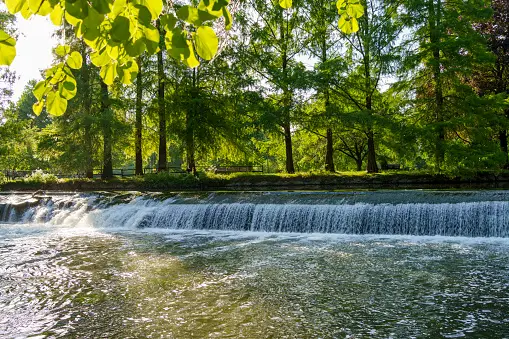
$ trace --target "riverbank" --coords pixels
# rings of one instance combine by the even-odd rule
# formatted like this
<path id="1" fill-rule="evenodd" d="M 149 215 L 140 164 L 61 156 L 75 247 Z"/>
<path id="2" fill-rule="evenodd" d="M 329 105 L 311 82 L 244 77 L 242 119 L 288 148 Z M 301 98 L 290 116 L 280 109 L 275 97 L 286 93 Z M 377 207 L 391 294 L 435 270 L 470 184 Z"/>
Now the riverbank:
<path id="1" fill-rule="evenodd" d="M 259 174 L 239 173 L 227 175 L 219 175 L 206 173 L 195 176 L 184 174 L 172 174 L 164 173 L 147 175 L 143 177 L 121 178 L 114 178 L 110 180 L 90 179 L 64 179 L 48 178 L 44 180 L 22 179 L 14 181 L 7 181 L 0 184 L 0 191 L 30 191 L 43 190 L 66 191 L 90 191 L 127 190 L 150 191 L 212 191 L 216 190 L 235 191 L 305 190 L 381 189 L 434 189 L 476 188 L 483 189 L 496 188 L 500 189 L 509 188 L 509 172 L 495 173 L 479 173 L 462 176 L 453 176 L 407 172 L 388 172 L 376 174 L 369 174 L 362 172 L 343 172 L 334 174 L 324 173 L 270 174 Z"/>

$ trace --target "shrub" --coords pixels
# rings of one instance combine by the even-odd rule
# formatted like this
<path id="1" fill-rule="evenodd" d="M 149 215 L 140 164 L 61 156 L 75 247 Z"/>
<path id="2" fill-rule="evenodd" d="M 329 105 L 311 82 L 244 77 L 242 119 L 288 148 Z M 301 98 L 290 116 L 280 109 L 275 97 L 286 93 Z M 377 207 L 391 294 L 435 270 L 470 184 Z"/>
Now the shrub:
<path id="1" fill-rule="evenodd" d="M 189 186 L 198 186 L 201 180 L 191 174 L 181 174 L 165 172 L 160 173 L 148 174 L 143 177 L 144 182 L 151 188 L 162 189 L 176 185 Z"/>
<path id="2" fill-rule="evenodd" d="M 45 174 L 43 170 L 38 169 L 34 171 L 33 171 L 31 175 L 22 179 L 27 183 L 40 183 L 45 184 L 50 183 L 54 183 L 58 181 L 58 179 L 54 174 L 46 173 Z"/>

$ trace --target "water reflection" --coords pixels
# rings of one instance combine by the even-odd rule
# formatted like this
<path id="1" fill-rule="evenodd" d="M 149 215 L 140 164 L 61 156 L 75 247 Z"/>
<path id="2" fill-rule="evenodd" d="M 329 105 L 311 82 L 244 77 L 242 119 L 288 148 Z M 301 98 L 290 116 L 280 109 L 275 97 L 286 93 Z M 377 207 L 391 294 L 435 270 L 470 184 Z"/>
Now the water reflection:
<path id="1" fill-rule="evenodd" d="M 505 242 L 449 240 L 431 241 L 420 238 L 393 238 L 258 234 L 254 233 L 174 232 L 147 233 L 122 231 L 103 233 L 96 230 L 58 229 L 42 226 L 0 225 L 0 337 L 39 337 L 122 338 L 333 338 L 486 337 L 499 338 L 509 335 L 509 245 Z"/>

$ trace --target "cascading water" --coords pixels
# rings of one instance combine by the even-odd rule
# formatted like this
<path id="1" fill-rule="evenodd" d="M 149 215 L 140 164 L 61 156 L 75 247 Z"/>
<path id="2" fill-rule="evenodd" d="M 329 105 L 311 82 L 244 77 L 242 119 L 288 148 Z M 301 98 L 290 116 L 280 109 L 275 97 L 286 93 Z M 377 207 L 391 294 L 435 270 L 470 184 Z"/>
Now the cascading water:
<path id="1" fill-rule="evenodd" d="M 382 192 L 331 193 L 271 193 L 213 194 L 203 197 L 182 194 L 167 198 L 156 196 L 120 196 L 81 195 L 41 196 L 7 196 L 0 199 L 0 221 L 9 222 L 64 224 L 76 224 L 85 223 L 100 227 L 189 229 L 242 231 L 360 234 L 369 234 L 486 237 L 509 237 L 509 194 L 500 191 L 486 192 L 426 192 L 420 191 Z"/>
<path id="2" fill-rule="evenodd" d="M 346 192 L 184 193 L 171 195 L 130 193 L 114 194 L 0 194 L 0 338 L 285 338 L 509 338 L 509 193 L 502 191 L 459 192 L 439 191 L 379 191 L 375 192 Z"/>

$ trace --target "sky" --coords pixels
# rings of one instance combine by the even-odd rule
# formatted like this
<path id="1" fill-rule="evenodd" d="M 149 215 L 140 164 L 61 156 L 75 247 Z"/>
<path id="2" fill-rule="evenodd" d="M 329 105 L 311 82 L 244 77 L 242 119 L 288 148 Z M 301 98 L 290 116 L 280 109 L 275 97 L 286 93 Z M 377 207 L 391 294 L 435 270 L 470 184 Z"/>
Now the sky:
<path id="1" fill-rule="evenodd" d="M 51 65 L 52 59 L 52 49 L 58 42 L 58 38 L 52 37 L 55 27 L 47 17 L 35 16 L 27 20 L 17 14 L 17 29 L 18 35 L 16 47 L 17 53 L 16 57 L 11 65 L 11 69 L 15 71 L 18 77 L 13 89 L 14 93 L 13 98 L 14 102 L 20 97 L 28 81 L 34 79 L 38 80 L 42 79 L 40 70 L 46 69 Z"/>

